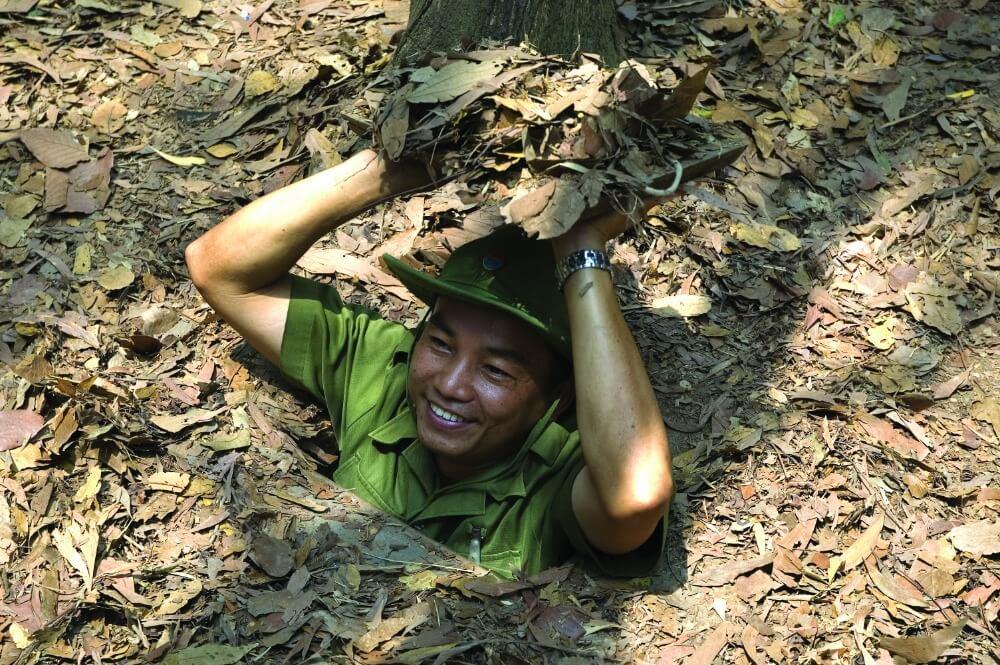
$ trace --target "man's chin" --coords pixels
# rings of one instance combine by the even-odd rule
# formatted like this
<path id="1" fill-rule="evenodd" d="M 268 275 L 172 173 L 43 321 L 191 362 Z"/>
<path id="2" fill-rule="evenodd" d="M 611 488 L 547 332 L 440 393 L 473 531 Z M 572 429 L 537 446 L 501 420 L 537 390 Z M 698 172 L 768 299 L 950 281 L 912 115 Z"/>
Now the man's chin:
<path id="1" fill-rule="evenodd" d="M 434 455 L 452 458 L 462 456 L 468 453 L 472 446 L 464 437 L 460 439 L 448 436 L 428 427 L 418 425 L 417 431 L 420 444 Z"/>

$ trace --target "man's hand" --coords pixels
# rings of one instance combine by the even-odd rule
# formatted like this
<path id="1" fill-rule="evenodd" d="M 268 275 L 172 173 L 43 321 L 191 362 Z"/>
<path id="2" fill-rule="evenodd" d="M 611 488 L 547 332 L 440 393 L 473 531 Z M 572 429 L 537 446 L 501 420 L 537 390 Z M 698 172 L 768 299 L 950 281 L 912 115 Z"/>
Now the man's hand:
<path id="1" fill-rule="evenodd" d="M 236 212 L 187 247 L 185 256 L 192 280 L 207 302 L 255 348 L 272 362 L 278 363 L 290 293 L 289 271 L 297 261 L 320 237 L 379 202 L 408 190 L 426 187 L 431 181 L 422 165 L 410 163 L 388 163 L 373 151 L 366 150 L 331 168 L 268 194 Z"/>
<path id="2" fill-rule="evenodd" d="M 577 421 L 586 465 L 575 479 L 572 496 L 573 511 L 591 545 L 602 551 L 618 555 L 636 549 L 648 539 L 662 519 L 673 495 L 670 455 L 666 430 L 646 369 L 619 307 L 610 274 L 602 270 L 584 269 L 570 275 L 563 288 L 570 320 L 576 395 Z M 579 221 L 567 234 L 551 240 L 557 261 L 580 249 L 604 250 L 607 242 L 632 226 L 628 217 L 614 212 Z M 661 201 L 647 200 L 643 213 Z"/>
<path id="3" fill-rule="evenodd" d="M 583 217 L 566 233 L 551 240 L 557 260 L 582 249 L 604 249 L 608 242 L 634 226 L 633 219 L 643 219 L 649 210 L 674 196 L 644 199 L 632 217 L 613 209 L 588 216 L 586 212 Z"/>

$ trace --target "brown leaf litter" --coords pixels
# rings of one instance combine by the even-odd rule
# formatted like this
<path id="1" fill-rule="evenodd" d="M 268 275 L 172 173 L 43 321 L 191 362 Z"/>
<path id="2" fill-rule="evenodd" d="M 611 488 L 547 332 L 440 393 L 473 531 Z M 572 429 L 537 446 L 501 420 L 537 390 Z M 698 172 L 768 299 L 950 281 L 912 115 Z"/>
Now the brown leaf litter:
<path id="1" fill-rule="evenodd" d="M 0 549 L 0 662 L 350 662 L 923 663 L 995 663 L 1000 581 L 995 571 L 1000 495 L 996 289 L 1000 147 L 996 14 L 984 0 L 944 8 L 911 2 L 847 4 L 770 0 L 617 4 L 634 68 L 605 72 L 584 54 L 565 63 L 497 45 L 498 55 L 444 56 L 380 80 L 407 11 L 400 1 L 272 0 L 246 5 L 180 0 L 128 5 L 89 0 L 0 0 L 5 51 L 0 57 Z M 619 293 L 671 431 L 678 492 L 664 562 L 650 579 L 607 580 L 576 564 L 512 582 L 497 580 L 366 506 L 325 479 L 336 458 L 324 414 L 285 386 L 197 297 L 182 269 L 183 245 L 244 203 L 371 145 L 376 126 L 384 148 L 400 155 L 441 140 L 435 167 L 450 175 L 477 169 L 432 192 L 393 202 L 337 230 L 303 260 L 305 270 L 394 320 L 416 321 L 419 307 L 377 265 L 382 250 L 438 267 L 454 247 L 511 219 L 540 229 L 567 222 L 593 192 L 672 180 L 671 160 L 705 147 L 699 138 L 737 132 L 749 146 L 738 162 L 652 212 L 641 231 L 613 244 Z M 625 111 L 645 90 L 667 101 L 675 135 L 651 154 L 652 135 L 610 132 L 627 149 L 615 153 L 593 123 Z M 487 132 L 474 161 L 457 149 L 463 132 Z M 422 111 L 450 109 L 441 125 Z M 331 256 L 351 274 L 330 274 Z"/>

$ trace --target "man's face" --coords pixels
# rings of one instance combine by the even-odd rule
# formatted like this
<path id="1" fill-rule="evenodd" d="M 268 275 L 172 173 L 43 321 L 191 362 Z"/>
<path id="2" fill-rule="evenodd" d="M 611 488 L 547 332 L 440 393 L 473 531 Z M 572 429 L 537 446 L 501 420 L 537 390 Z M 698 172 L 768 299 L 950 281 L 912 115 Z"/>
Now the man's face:
<path id="1" fill-rule="evenodd" d="M 414 407 L 418 435 L 422 445 L 434 455 L 440 470 L 447 480 L 456 480 L 509 458 L 523 443 L 528 432 L 544 414 L 554 397 L 551 384 L 555 363 L 553 353 L 538 333 L 519 320 L 494 309 L 442 297 L 438 299 L 431 316 L 413 351 L 408 378 L 408 391 Z"/>

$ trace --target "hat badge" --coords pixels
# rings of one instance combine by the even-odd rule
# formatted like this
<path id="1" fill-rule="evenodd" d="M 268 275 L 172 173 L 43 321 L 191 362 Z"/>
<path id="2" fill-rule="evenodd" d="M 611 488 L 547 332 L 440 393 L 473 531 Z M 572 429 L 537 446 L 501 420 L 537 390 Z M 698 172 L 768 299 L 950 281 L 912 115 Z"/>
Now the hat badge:
<path id="1" fill-rule="evenodd" d="M 483 268 L 488 271 L 497 271 L 505 265 L 505 257 L 497 253 L 490 253 L 483 256 L 482 263 Z"/>

